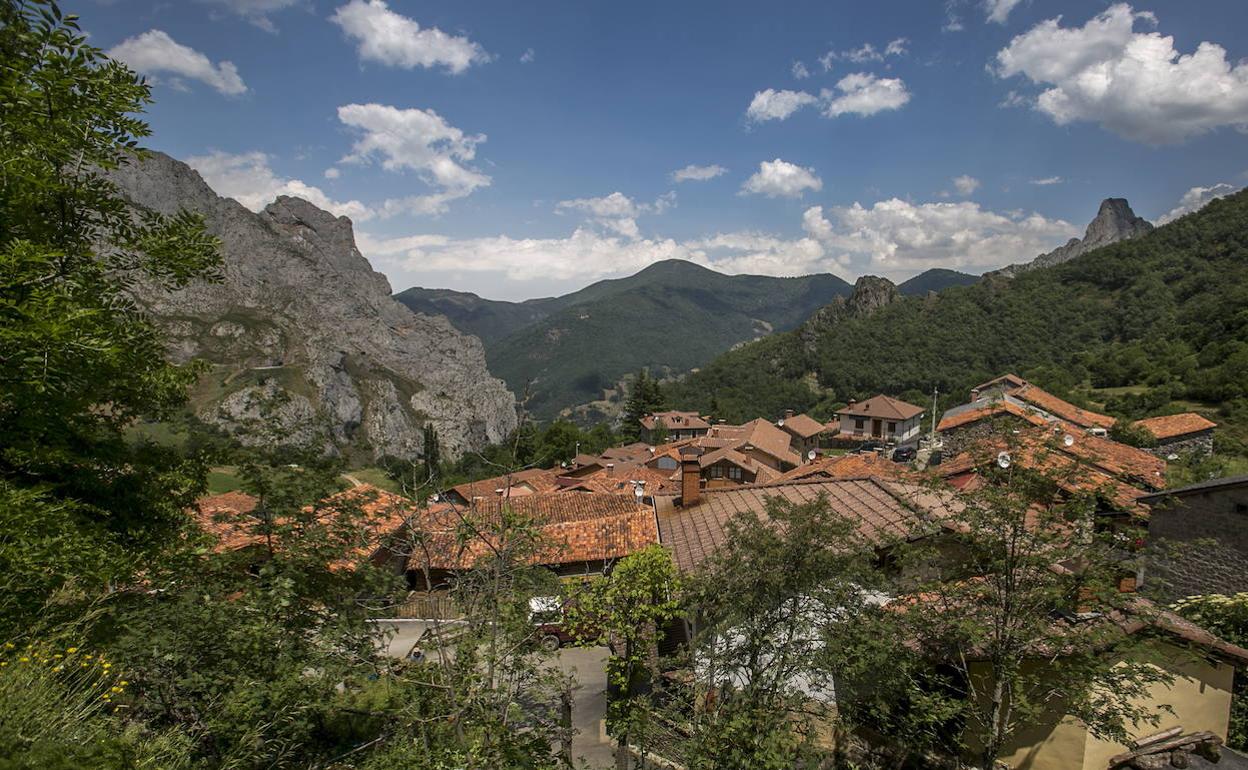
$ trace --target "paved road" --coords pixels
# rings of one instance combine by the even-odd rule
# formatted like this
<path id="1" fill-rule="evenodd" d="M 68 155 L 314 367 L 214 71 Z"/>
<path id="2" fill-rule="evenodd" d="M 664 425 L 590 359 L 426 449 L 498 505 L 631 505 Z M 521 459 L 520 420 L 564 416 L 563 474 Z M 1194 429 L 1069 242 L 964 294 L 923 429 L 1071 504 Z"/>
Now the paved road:
<path id="1" fill-rule="evenodd" d="M 614 768 L 614 751 L 610 744 L 602 740 L 603 732 L 602 723 L 606 714 L 606 673 L 605 668 L 608 651 L 605 647 L 578 648 L 570 647 L 560 650 L 556 657 L 556 664 L 563 673 L 575 675 L 576 684 L 573 694 L 573 726 L 576 731 L 573 743 L 573 757 L 594 770 Z M 395 657 L 404 657 L 430 624 L 424 620 L 385 621 L 394 631 L 386 653 Z"/>

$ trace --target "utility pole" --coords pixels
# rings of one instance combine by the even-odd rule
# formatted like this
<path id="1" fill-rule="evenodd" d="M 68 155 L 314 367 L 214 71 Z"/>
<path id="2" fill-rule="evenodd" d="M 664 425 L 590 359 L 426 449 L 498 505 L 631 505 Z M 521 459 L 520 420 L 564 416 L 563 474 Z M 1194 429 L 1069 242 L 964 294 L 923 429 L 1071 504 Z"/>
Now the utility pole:
<path id="1" fill-rule="evenodd" d="M 933 394 L 933 401 L 931 425 L 932 425 L 930 434 L 934 442 L 934 440 L 936 429 L 936 419 L 937 405 L 938 387 L 934 385 Z"/>

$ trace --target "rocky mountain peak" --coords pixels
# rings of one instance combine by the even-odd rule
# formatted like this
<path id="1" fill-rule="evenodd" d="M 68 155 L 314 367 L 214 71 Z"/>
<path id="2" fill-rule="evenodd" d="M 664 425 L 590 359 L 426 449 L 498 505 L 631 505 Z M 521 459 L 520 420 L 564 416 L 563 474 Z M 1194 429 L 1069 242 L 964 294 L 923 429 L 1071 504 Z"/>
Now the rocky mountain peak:
<path id="1" fill-rule="evenodd" d="M 846 319 L 868 316 L 883 307 L 901 300 L 903 296 L 896 285 L 888 279 L 879 276 L 865 275 L 858 278 L 848 298 L 838 296 L 832 302 L 816 311 L 799 329 L 799 335 L 809 347 L 823 331 Z"/>
<path id="2" fill-rule="evenodd" d="M 1072 238 L 1066 244 L 1027 263 L 1012 265 L 985 275 L 1011 277 L 1027 270 L 1061 264 L 1093 250 L 1148 233 L 1153 229 L 1153 225 L 1143 218 L 1136 216 L 1125 198 L 1107 198 L 1101 202 L 1097 215 L 1089 224 L 1082 239 Z"/>

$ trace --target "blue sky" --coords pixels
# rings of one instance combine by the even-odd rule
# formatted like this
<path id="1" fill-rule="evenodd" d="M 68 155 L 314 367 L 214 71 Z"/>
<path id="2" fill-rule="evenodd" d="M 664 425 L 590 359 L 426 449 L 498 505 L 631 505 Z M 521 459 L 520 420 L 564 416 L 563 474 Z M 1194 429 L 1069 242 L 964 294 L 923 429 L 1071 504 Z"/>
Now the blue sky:
<path id="1" fill-rule="evenodd" d="M 723 271 L 789 275 L 830 271 L 850 280 L 866 272 L 900 279 L 937 265 L 978 272 L 1032 256 L 1080 233 L 1104 196 L 1127 196 L 1138 214 L 1158 221 L 1246 183 L 1248 145 L 1248 3 L 1233 1 L 1119 3 L 1028 0 L 737 3 L 723 2 L 408 2 L 404 0 L 83 0 L 77 9 L 93 41 L 155 81 L 151 146 L 188 161 L 219 191 L 257 210 L 279 193 L 300 194 L 355 221 L 360 248 L 398 291 L 411 285 L 444 286 L 509 300 L 557 294 L 670 257 L 690 259 Z"/>

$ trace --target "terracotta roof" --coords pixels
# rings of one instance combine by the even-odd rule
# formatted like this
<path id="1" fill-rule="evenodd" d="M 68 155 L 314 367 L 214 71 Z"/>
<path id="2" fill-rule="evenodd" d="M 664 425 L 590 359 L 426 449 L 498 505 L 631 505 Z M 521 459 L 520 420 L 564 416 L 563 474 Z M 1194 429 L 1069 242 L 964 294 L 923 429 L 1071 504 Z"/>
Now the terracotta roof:
<path id="1" fill-rule="evenodd" d="M 1179 488 L 1162 492 L 1157 492 L 1140 498 L 1148 502 L 1173 496 L 1181 497 L 1190 494 L 1199 494 L 1218 489 L 1248 486 L 1248 475 L 1232 476 L 1207 480 Z"/>
<path id="2" fill-rule="evenodd" d="M 800 465 L 802 461 L 801 455 L 791 449 L 791 439 L 790 435 L 766 420 L 759 418 L 740 426 L 744 429 L 741 439 L 744 443 L 736 447 L 739 451 L 746 443 L 779 460 L 794 465 Z"/>
<path id="3" fill-rule="evenodd" d="M 827 426 L 803 413 L 789 417 L 785 417 L 777 423 L 778 427 L 794 435 L 804 439 L 809 438 L 825 431 Z"/>
<path id="4" fill-rule="evenodd" d="M 952 430 L 984 420 L 1011 415 L 1038 426 L 1044 425 L 1046 421 L 1042 416 L 1008 398 L 990 398 L 977 401 L 970 405 L 965 405 L 948 410 L 938 424 L 937 431 L 942 432 Z"/>
<path id="5" fill-rule="evenodd" d="M 556 469 L 539 469 L 535 468 L 516 471 L 512 473 L 453 486 L 450 490 L 466 501 L 470 501 L 475 497 L 483 497 L 500 496 L 498 490 L 504 490 L 502 496 L 511 497 L 554 491 L 557 487 L 557 481 L 560 471 Z"/>
<path id="6" fill-rule="evenodd" d="M 838 412 L 843 415 L 870 417 L 893 420 L 906 420 L 924 413 L 924 408 L 884 395 L 878 395 L 864 401 L 852 403 Z"/>
<path id="7" fill-rule="evenodd" d="M 1158 440 L 1162 440 L 1174 438 L 1211 429 L 1218 425 L 1199 414 L 1191 412 L 1186 413 L 1148 418 L 1136 421 L 1133 425 L 1146 431 Z"/>
<path id="8" fill-rule="evenodd" d="M 1115 418 L 1090 411 L 1074 405 L 1034 385 L 1029 383 L 1021 387 L 1010 391 L 1009 394 L 1059 418 L 1085 429 L 1097 427 L 1108 429 L 1116 423 Z"/>
<path id="9" fill-rule="evenodd" d="M 640 423 L 646 430 L 653 430 L 659 424 L 671 431 L 678 430 L 692 430 L 709 429 L 711 425 L 696 412 L 686 411 L 668 411 L 664 412 L 656 412 L 641 418 Z"/>
<path id="10" fill-rule="evenodd" d="M 223 494 L 208 496 L 199 499 L 190 512 L 200 527 L 215 538 L 218 551 L 237 550 L 263 541 L 263 536 L 253 531 L 258 523 L 246 517 L 256 508 L 258 501 L 254 496 L 241 492 L 229 492 Z"/>
<path id="11" fill-rule="evenodd" d="M 1141 596 L 1136 596 L 1122 618 L 1116 618 L 1116 622 L 1129 634 L 1137 633 L 1146 629 L 1157 630 L 1170 634 L 1188 642 L 1212 651 L 1242 666 L 1248 664 L 1248 649 L 1225 641 L 1201 626 L 1169 610 L 1160 607 L 1151 601 Z"/>
<path id="12" fill-rule="evenodd" d="M 767 501 L 773 497 L 800 504 L 813 501 L 823 494 L 833 512 L 851 517 L 859 522 L 862 535 L 876 542 L 909 534 L 913 527 L 928 517 L 942 518 L 948 515 L 952 501 L 918 485 L 874 479 L 853 480 L 814 480 L 705 490 L 696 505 L 659 515 L 660 538 L 681 570 L 692 571 L 726 540 L 726 524 L 737 514 L 752 512 L 765 518 Z"/>
<path id="13" fill-rule="evenodd" d="M 644 489 L 647 496 L 658 495 L 678 495 L 678 485 L 671 481 L 671 472 L 663 472 L 637 463 L 616 463 L 613 469 L 600 468 L 590 473 L 576 476 L 563 476 L 559 478 L 560 491 L 570 490 L 615 495 L 633 495 L 633 481 L 641 481 L 645 483 Z"/>
<path id="14" fill-rule="evenodd" d="M 778 480 L 785 481 L 808 479 L 846 479 L 875 477 L 898 480 L 912 478 L 915 474 L 904 464 L 895 462 L 876 453 L 856 453 L 843 455 L 826 457 L 800 466 L 781 475 Z"/>
<path id="15" fill-rule="evenodd" d="M 1025 380 L 1014 373 L 1008 373 L 975 386 L 971 391 L 978 392 L 1000 385 L 1008 389 L 1018 388 L 1029 383 Z"/>
<path id="16" fill-rule="evenodd" d="M 631 495 L 555 493 L 528 496 L 516 499 L 486 498 L 469 505 L 436 504 L 420 511 L 410 519 L 397 540 L 410 542 L 406 569 L 468 569 L 497 546 L 497 530 L 505 510 L 537 527 L 541 541 L 538 552 L 529 560 L 534 564 L 554 565 L 621 558 L 659 541 L 653 508 L 638 504 Z"/>

